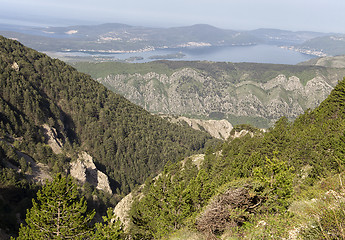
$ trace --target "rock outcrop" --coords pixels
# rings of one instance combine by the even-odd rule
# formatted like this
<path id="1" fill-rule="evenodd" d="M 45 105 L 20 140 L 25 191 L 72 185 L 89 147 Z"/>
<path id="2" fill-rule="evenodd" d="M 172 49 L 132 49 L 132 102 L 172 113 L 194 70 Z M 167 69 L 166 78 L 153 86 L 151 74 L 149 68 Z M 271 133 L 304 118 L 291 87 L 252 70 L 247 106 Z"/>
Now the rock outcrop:
<path id="1" fill-rule="evenodd" d="M 187 123 L 189 126 L 196 130 L 204 131 L 209 133 L 212 136 L 219 139 L 227 139 L 230 135 L 230 133 L 233 127 L 230 122 L 224 119 L 222 120 L 210 120 L 194 119 L 185 117 L 181 117 L 175 118 L 171 116 L 165 117 L 167 116 L 162 116 L 165 118 L 169 120 L 174 123 L 178 123 L 183 124 L 183 122 Z"/>
<path id="2" fill-rule="evenodd" d="M 19 64 L 18 66 L 17 62 L 13 62 L 12 67 L 11 65 L 12 69 L 13 69 L 18 72 L 19 70 Z"/>
<path id="3" fill-rule="evenodd" d="M 130 193 L 123 198 L 121 200 L 115 207 L 113 211 L 114 215 L 118 217 L 122 223 L 124 227 L 125 230 L 129 227 L 130 223 L 130 217 L 129 213 L 132 206 L 133 201 L 134 203 L 134 198 L 133 193 Z"/>
<path id="4" fill-rule="evenodd" d="M 97 169 L 95 165 L 91 156 L 85 152 L 82 152 L 77 160 L 71 163 L 70 173 L 72 177 L 76 178 L 79 182 L 83 184 L 87 182 L 91 184 L 97 188 L 97 189 L 102 190 L 110 194 L 112 194 L 112 192 L 109 181 L 108 176 L 102 172 Z"/>
<path id="5" fill-rule="evenodd" d="M 234 72 L 212 73 L 189 67 L 176 69 L 169 75 L 165 73 L 150 72 L 145 74 L 118 74 L 96 79 L 136 104 L 153 113 L 183 116 L 192 115 L 213 118 L 212 116 L 217 114 L 226 119 L 239 118 L 260 118 L 272 123 L 284 115 L 292 120 L 309 108 L 313 109 L 326 98 L 332 89 L 343 76 L 340 69 L 330 73 L 317 70 L 308 73 L 307 77 L 302 75 L 303 79 L 294 75 L 290 75 L 279 73 L 274 78 L 266 79 L 260 75 L 257 80 L 252 78 L 252 72 Z"/>
<path id="6" fill-rule="evenodd" d="M 32 171 L 28 172 L 25 173 L 27 178 L 35 182 L 43 184 L 48 180 L 49 181 L 53 180 L 52 179 L 49 167 L 45 164 L 39 162 L 35 162 L 31 157 L 24 153 L 17 151 L 16 152 L 20 158 L 24 158 L 31 170 Z"/>
<path id="7" fill-rule="evenodd" d="M 29 169 L 25 172 L 23 172 L 21 168 L 15 165 L 9 161 L 3 159 L 2 163 L 6 168 L 10 168 L 16 170 L 14 171 L 21 172 L 28 179 L 34 182 L 43 184 L 48 180 L 52 180 L 51 174 L 48 165 L 44 164 L 45 163 L 36 162 L 33 158 L 26 154 L 17 150 L 15 150 L 16 153 L 19 159 L 21 158 L 25 160 Z M 0 138 L 0 141 L 3 141 L 14 149 L 15 149 L 12 144 L 8 142 L 4 139 Z"/>
<path id="8" fill-rule="evenodd" d="M 238 138 L 244 137 L 245 135 L 250 134 L 251 137 L 255 136 L 253 135 L 255 134 L 247 130 L 243 129 L 239 131 L 235 131 L 231 136 L 233 139 Z"/>
<path id="9" fill-rule="evenodd" d="M 55 154 L 59 154 L 62 153 L 62 149 L 63 145 L 62 141 L 58 138 L 56 129 L 52 127 L 48 127 L 50 126 L 47 124 L 43 124 L 42 127 L 44 131 L 45 139 L 46 142 L 51 148 Z"/>

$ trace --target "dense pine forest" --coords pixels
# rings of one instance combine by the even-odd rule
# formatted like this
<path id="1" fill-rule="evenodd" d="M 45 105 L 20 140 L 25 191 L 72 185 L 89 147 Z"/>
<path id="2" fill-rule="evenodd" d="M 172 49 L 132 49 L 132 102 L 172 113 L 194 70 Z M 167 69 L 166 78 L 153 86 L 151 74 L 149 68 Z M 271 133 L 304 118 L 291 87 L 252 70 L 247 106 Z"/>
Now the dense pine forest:
<path id="1" fill-rule="evenodd" d="M 15 217 L 12 213 L 21 212 L 21 217 L 25 217 L 25 209 L 31 205 L 31 199 L 38 187 L 26 178 L 32 171 L 30 164 L 23 158 L 23 154 L 30 157 L 39 163 L 47 165 L 51 173 L 68 172 L 70 165 L 78 156 L 81 151 L 85 151 L 92 156 L 97 167 L 109 176 L 112 189 L 115 195 L 106 197 L 113 206 L 118 200 L 137 185 L 143 183 L 147 177 L 157 175 L 167 162 L 174 162 L 191 154 L 196 153 L 217 142 L 210 135 L 185 127 L 172 124 L 147 112 L 118 95 L 111 92 L 88 76 L 78 72 L 72 67 L 57 59 L 52 59 L 45 55 L 23 46 L 19 42 L 0 37 L 0 142 L 1 170 L 0 174 L 1 194 L 1 216 L 1 228 L 17 228 Z M 46 141 L 43 127 L 44 123 L 56 131 L 57 137 L 63 146 L 62 152 L 58 154 L 54 153 Z M 96 190 L 87 185 L 88 193 Z M 9 215 L 11 220 L 6 220 Z"/>

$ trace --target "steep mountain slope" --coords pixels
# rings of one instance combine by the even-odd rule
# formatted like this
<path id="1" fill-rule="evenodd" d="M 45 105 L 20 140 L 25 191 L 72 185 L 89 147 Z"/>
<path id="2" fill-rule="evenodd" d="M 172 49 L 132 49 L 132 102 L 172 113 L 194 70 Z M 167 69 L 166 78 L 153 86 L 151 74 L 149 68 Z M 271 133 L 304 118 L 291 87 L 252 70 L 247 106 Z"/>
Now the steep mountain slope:
<path id="1" fill-rule="evenodd" d="M 28 49 L 15 42 L 1 38 L 1 87 L 2 115 L 1 122 L 2 130 L 13 136 L 23 136 L 32 132 L 32 138 L 39 142 L 42 135 L 39 130 L 44 123 L 56 129 L 62 142 L 68 145 L 76 144 L 87 151 L 96 158 L 96 163 L 100 164 L 117 181 L 122 182 L 120 176 L 130 176 L 134 179 L 142 181 L 149 175 L 153 173 L 167 161 L 172 161 L 180 154 L 188 154 L 192 151 L 202 148 L 207 140 L 211 139 L 209 136 L 187 128 L 182 128 L 152 115 L 117 95 L 112 93 L 86 75 L 79 73 L 59 60 L 53 60 L 44 55 Z M 160 155 L 154 157 L 155 153 L 163 152 L 164 156 Z M 132 170 L 129 170 L 126 164 L 132 165 Z M 133 171 L 129 175 L 121 171 Z M 136 150 L 141 150 L 140 155 Z"/>
<path id="2" fill-rule="evenodd" d="M 85 196 L 92 202 L 90 206 L 101 211 L 106 209 L 105 204 L 114 205 L 124 194 L 129 192 L 135 185 L 143 183 L 147 177 L 156 175 L 167 162 L 174 162 L 183 157 L 202 150 L 209 145 L 218 142 L 208 134 L 169 122 L 159 117 L 154 116 L 120 96 L 110 91 L 86 75 L 78 72 L 71 66 L 26 47 L 18 42 L 0 36 L 0 219 L 0 231 L 15 232 L 19 226 L 18 218 L 23 219 L 37 188 L 36 181 L 42 181 L 57 172 L 70 173 L 83 184 Z M 116 195 L 109 195 L 112 191 Z"/>
<path id="3" fill-rule="evenodd" d="M 29 157 L 32 161 L 44 164 L 50 172 L 69 172 L 71 164 L 78 159 L 89 165 L 83 167 L 101 177 L 100 171 L 107 174 L 110 179 L 111 190 L 118 194 L 115 198 L 119 199 L 121 193 L 126 193 L 136 185 L 143 183 L 147 177 L 156 175 L 168 161 L 175 162 L 181 157 L 186 156 L 199 151 L 206 147 L 208 143 L 214 141 L 210 135 L 171 123 L 159 117 L 154 116 L 120 96 L 111 92 L 88 76 L 78 72 L 72 67 L 60 61 L 23 46 L 19 42 L 0 37 L 0 159 L 1 215 L 3 210 L 10 211 L 9 205 L 13 204 L 8 198 L 11 194 L 2 194 L 7 191 L 15 192 L 20 195 L 26 191 L 31 192 L 30 183 L 25 177 L 33 172 L 33 167 L 20 152 Z M 24 197 L 15 197 L 17 205 L 13 208 L 22 207 L 21 213 L 25 214 L 25 206 L 30 205 L 30 200 L 26 199 L 22 205 L 18 200 Z M 98 189 L 101 179 L 96 177 L 94 181 Z M 83 156 L 86 151 L 92 158 L 91 162 L 88 155 L 81 160 L 79 155 Z M 51 137 L 55 142 L 56 146 L 52 149 Z M 89 184 L 88 189 L 92 193 L 93 189 Z M 17 189 L 24 189 L 20 194 Z"/>
<path id="4" fill-rule="evenodd" d="M 326 98 L 339 79 L 345 75 L 345 70 L 313 66 L 302 66 L 247 63 L 232 63 L 159 61 L 150 63 L 138 64 L 114 63 L 78 63 L 74 65 L 78 70 L 87 73 L 110 89 L 124 96 L 131 101 L 143 107 L 150 112 L 157 113 L 183 115 L 202 118 L 219 119 L 225 118 L 233 124 L 248 123 L 261 127 L 267 127 L 282 116 L 294 119 L 309 108 L 313 108 Z"/>
<path id="5" fill-rule="evenodd" d="M 324 239 L 326 235 L 331 239 L 341 239 L 344 226 L 338 223 L 345 221 L 343 210 L 345 197 L 343 184 L 344 178 L 345 150 L 345 77 L 324 101 L 314 110 L 299 116 L 294 123 L 289 123 L 286 118 L 282 118 L 266 133 L 257 133 L 233 140 L 231 139 L 222 146 L 206 153 L 202 164 L 194 164 L 193 158 L 168 166 L 158 177 L 146 182 L 145 186 L 131 196 L 134 201 L 130 213 L 132 222 L 129 226 L 132 236 L 137 237 L 183 239 L 192 232 L 199 239 L 216 239 L 222 235 L 222 239 Z"/>

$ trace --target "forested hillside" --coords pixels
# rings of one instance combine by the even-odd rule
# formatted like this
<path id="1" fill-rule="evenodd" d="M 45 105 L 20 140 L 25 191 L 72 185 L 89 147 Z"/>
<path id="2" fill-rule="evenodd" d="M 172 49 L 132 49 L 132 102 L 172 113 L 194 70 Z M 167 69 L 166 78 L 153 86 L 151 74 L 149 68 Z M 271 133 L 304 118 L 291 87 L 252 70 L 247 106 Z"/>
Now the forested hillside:
<path id="1" fill-rule="evenodd" d="M 10 218 L 10 213 L 17 212 L 25 213 L 25 208 L 30 206 L 32 190 L 37 188 L 26 178 L 32 174 L 31 164 L 25 160 L 30 157 L 37 163 L 46 164 L 52 173 L 69 171 L 70 163 L 74 161 L 83 150 L 92 156 L 97 167 L 109 176 L 112 189 L 117 195 L 118 200 L 122 194 L 128 193 L 135 185 L 143 183 L 147 177 L 156 175 L 168 161 L 175 162 L 181 158 L 202 150 L 209 144 L 216 142 L 211 136 L 193 129 L 172 124 L 163 119 L 154 116 L 120 96 L 108 90 L 85 74 L 79 73 L 72 67 L 59 60 L 52 59 L 43 54 L 23 46 L 19 42 L 0 37 L 0 154 L 1 158 L 0 167 L 0 179 L 1 197 L 0 206 L 2 219 Z M 46 141 L 44 124 L 56 132 L 56 137 L 63 146 L 61 153 L 54 153 Z M 0 221 L 6 225 L 9 221 Z M 29 199 L 22 197 L 26 194 Z M 16 221 L 14 215 L 12 221 Z"/>
<path id="2" fill-rule="evenodd" d="M 241 138 L 230 139 L 220 147 L 207 151 L 202 164 L 195 164 L 192 158 L 183 162 L 167 166 L 162 174 L 151 182 L 147 181 L 145 186 L 137 192 L 137 199 L 132 205 L 130 230 L 135 237 L 147 239 L 156 238 L 186 239 L 183 236 L 193 239 L 216 239 L 221 236 L 226 239 L 342 239 L 345 228 L 344 224 L 345 218 L 344 210 L 345 193 L 344 182 L 345 146 L 345 79 L 340 81 L 330 95 L 319 107 L 300 116 L 292 124 L 284 116 L 266 133 L 253 130 L 253 136 L 247 135 Z"/>

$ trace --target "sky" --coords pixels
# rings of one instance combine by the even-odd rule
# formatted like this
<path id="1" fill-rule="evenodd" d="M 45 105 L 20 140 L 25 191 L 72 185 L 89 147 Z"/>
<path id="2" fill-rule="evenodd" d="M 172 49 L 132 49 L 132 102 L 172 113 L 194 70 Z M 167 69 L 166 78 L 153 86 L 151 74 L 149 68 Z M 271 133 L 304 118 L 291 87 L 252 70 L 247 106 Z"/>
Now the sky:
<path id="1" fill-rule="evenodd" d="M 186 26 L 196 24 L 209 24 L 223 29 L 244 30 L 250 30 L 260 28 L 273 28 L 296 31 L 306 30 L 311 31 L 345 33 L 345 0 L 339 0 L 214 0 L 126 0 L 122 1 L 114 0 L 0 0 L 0 23 L 42 26 L 65 26 L 81 24 L 121 23 L 138 26 L 159 27 L 169 27 Z"/>

